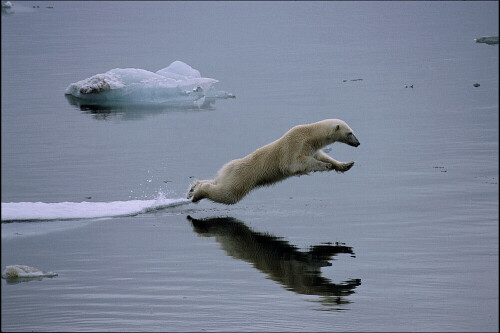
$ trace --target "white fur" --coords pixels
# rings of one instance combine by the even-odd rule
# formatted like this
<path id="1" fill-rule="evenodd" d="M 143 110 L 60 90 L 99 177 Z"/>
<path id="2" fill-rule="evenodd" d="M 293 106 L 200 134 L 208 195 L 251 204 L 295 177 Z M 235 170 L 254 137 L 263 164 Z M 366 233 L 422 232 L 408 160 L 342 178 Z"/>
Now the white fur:
<path id="1" fill-rule="evenodd" d="M 318 171 L 330 171 L 345 172 L 353 166 L 355 162 L 339 162 L 324 153 L 321 148 L 336 142 L 342 142 L 354 146 L 359 146 L 358 141 L 350 128 L 344 121 L 336 119 L 328 119 L 314 123 L 295 126 L 287 132 L 279 139 L 260 148 L 243 158 L 233 160 L 225 164 L 217 173 L 213 180 L 197 180 L 191 187 L 187 196 L 193 203 L 205 198 L 217 202 L 227 204 L 233 204 L 239 201 L 254 188 L 273 184 L 292 176 L 298 176 Z"/>

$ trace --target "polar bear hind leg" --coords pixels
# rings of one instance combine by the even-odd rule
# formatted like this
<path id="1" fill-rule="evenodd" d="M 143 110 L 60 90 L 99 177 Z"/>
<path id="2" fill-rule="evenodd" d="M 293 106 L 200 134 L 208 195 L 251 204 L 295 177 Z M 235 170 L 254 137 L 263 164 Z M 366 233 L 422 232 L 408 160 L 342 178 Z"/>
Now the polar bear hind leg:
<path id="1" fill-rule="evenodd" d="M 209 181 L 206 180 L 196 180 L 191 186 L 187 194 L 187 199 L 192 199 L 194 203 L 195 202 L 201 200 L 203 198 L 199 198 L 199 195 L 196 196 L 196 201 L 195 200 L 195 193 L 198 193 L 199 191 L 200 186 L 205 183 Z"/>

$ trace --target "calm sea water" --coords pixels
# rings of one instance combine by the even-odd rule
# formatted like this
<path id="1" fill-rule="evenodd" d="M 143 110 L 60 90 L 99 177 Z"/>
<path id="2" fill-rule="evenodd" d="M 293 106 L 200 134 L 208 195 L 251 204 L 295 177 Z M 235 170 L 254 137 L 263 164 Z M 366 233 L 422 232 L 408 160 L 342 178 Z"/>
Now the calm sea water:
<path id="1" fill-rule="evenodd" d="M 1 204 L 24 202 L 34 221 L 2 223 L 1 267 L 20 264 L 58 273 L 58 277 L 15 281 L 1 280 L 1 330 L 9 331 L 498 331 L 498 240 L 499 112 L 498 45 L 476 44 L 474 38 L 498 35 L 498 2 L 14 2 L 14 13 L 2 13 Z M 362 144 L 357 148 L 335 143 L 328 154 L 342 161 L 356 160 L 356 165 L 346 174 L 326 173 L 294 178 L 268 188 L 257 189 L 233 207 L 207 202 L 172 207 L 161 202 L 183 198 L 193 178 L 210 179 L 224 162 L 241 157 L 277 138 L 294 125 L 326 119 L 341 118 L 351 126 Z M 114 68 L 137 68 L 156 71 L 179 59 L 200 71 L 202 76 L 218 79 L 217 88 L 236 94 L 236 99 L 218 101 L 210 108 L 150 108 L 94 110 L 71 104 L 63 94 L 69 84 Z M 61 204 L 67 202 L 65 213 L 100 208 L 106 217 L 115 205 L 151 207 L 144 213 L 106 218 L 62 220 Z M 43 221 L 35 202 L 44 202 L 54 209 L 52 219 Z"/>

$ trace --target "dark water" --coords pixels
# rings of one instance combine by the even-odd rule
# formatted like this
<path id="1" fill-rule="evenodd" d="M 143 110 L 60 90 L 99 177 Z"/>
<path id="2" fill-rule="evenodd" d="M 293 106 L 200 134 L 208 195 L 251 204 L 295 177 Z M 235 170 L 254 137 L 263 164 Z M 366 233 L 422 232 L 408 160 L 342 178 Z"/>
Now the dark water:
<path id="1" fill-rule="evenodd" d="M 143 331 L 499 331 L 498 320 L 498 45 L 474 44 L 474 38 L 498 35 L 498 2 L 14 2 L 14 13 L 2 15 L 2 48 L 1 171 L 2 203 L 83 203 L 107 203 L 102 216 L 110 216 L 111 203 L 183 198 L 193 178 L 210 179 L 225 162 L 245 155 L 277 138 L 294 125 L 330 118 L 344 119 L 353 129 L 362 144 L 357 148 L 335 143 L 328 154 L 341 161 L 356 161 L 356 165 L 346 174 L 326 173 L 300 177 L 254 191 L 234 207 L 207 202 L 149 210 L 145 213 L 110 218 L 58 220 L 41 221 L 2 223 L 2 270 L 8 265 L 27 265 L 59 273 L 58 277 L 8 282 L 2 278 L 2 331 L 132 330 Z M 137 68 L 156 71 L 176 60 L 184 61 L 208 77 L 218 79 L 217 88 L 236 94 L 236 99 L 218 101 L 210 108 L 149 108 L 93 109 L 71 104 L 63 94 L 69 84 L 114 68 Z"/>

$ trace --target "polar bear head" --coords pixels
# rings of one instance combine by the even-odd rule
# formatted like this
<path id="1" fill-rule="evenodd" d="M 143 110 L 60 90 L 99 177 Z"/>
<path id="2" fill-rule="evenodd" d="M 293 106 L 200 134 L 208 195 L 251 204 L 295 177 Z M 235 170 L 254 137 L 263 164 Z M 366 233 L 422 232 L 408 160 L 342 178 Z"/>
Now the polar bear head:
<path id="1" fill-rule="evenodd" d="M 356 147 L 360 145 L 360 144 L 353 131 L 345 122 L 339 119 L 327 119 L 319 122 L 319 124 L 325 128 L 327 132 L 327 136 L 331 142 L 340 142 Z"/>

